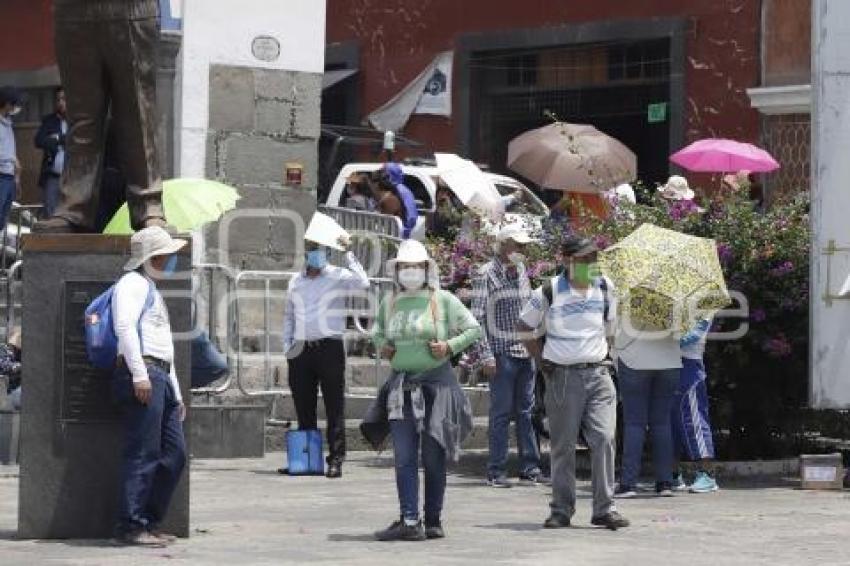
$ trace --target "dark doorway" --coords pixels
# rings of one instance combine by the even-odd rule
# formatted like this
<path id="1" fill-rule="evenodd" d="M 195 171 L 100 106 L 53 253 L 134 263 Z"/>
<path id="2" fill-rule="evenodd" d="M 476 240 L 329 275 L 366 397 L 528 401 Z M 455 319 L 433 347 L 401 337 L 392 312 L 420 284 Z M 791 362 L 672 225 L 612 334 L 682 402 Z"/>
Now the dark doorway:
<path id="1" fill-rule="evenodd" d="M 470 57 L 472 125 L 471 150 L 476 160 L 488 163 L 494 170 L 507 172 L 507 150 L 510 140 L 525 131 L 551 123 L 553 115 L 566 122 L 589 124 L 618 139 L 635 152 L 638 158 L 639 179 L 647 183 L 661 182 L 667 178 L 670 147 L 670 39 L 655 39 L 645 41 L 604 43 L 521 50 L 477 52 Z M 650 104 L 662 112 L 649 119 Z"/>

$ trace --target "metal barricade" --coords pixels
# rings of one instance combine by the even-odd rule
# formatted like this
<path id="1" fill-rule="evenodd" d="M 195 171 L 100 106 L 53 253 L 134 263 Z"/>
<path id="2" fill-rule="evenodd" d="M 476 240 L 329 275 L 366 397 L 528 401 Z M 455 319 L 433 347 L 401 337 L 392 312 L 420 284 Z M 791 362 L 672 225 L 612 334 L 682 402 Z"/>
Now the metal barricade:
<path id="1" fill-rule="evenodd" d="M 281 281 L 287 281 L 297 274 L 293 272 L 256 271 L 241 271 L 234 279 L 234 285 L 235 297 L 233 301 L 234 307 L 234 324 L 236 331 L 236 383 L 240 392 L 249 397 L 264 397 L 290 394 L 290 390 L 280 389 L 271 389 L 271 330 L 270 326 L 271 292 L 271 282 L 276 280 Z M 240 303 L 242 298 L 240 283 L 246 280 L 258 280 L 263 282 L 263 334 L 265 342 L 263 350 L 263 364 L 266 389 L 261 391 L 248 391 L 243 382 L 243 366 L 242 359 L 243 355 L 242 332 L 240 315 L 241 311 Z"/>
<path id="2" fill-rule="evenodd" d="M 319 205 L 318 210 L 334 219 L 349 232 L 358 232 L 375 234 L 400 239 L 402 234 L 401 220 L 397 217 L 373 212 L 356 210 L 326 205 Z"/>
<path id="3" fill-rule="evenodd" d="M 43 209 L 43 205 L 21 205 L 13 203 L 6 223 L 2 231 L 2 247 L 0 251 L 0 269 L 3 275 L 7 273 L 13 264 L 21 259 L 21 248 L 22 236 L 30 232 L 30 228 L 37 220 Z"/>
<path id="4" fill-rule="evenodd" d="M 224 342 L 226 346 L 224 354 L 228 362 L 228 375 L 221 385 L 214 387 L 193 388 L 192 393 L 221 395 L 232 386 L 234 374 L 231 362 L 233 356 L 231 355 L 232 349 L 231 335 L 233 322 L 231 296 L 234 290 L 233 276 L 229 267 L 216 264 L 197 264 L 192 268 L 201 279 L 209 274 L 209 290 L 207 300 L 207 333 L 210 340 L 215 344 L 218 337 L 218 309 L 220 305 L 216 300 L 216 273 L 224 275 L 226 290 L 223 296 L 226 302 L 225 309 L 226 309 Z"/>

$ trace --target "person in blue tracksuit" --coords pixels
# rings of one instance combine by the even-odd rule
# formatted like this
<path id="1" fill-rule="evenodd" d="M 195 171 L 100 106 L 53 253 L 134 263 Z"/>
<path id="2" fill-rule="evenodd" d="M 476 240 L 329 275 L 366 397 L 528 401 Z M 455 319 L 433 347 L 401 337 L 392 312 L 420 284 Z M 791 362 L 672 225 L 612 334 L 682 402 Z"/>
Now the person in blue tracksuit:
<path id="1" fill-rule="evenodd" d="M 706 383 L 707 376 L 703 360 L 704 351 L 712 320 L 707 318 L 699 320 L 693 328 L 680 339 L 680 347 L 682 358 L 679 386 L 675 399 L 672 415 L 672 424 L 675 445 L 681 458 L 686 460 L 700 462 L 700 468 L 693 482 L 688 488 L 680 472 L 674 480 L 674 488 L 679 491 L 688 490 L 692 493 L 710 493 L 719 489 L 716 481 L 708 471 L 709 466 L 715 457 L 715 453 L 709 413 L 709 402 Z"/>

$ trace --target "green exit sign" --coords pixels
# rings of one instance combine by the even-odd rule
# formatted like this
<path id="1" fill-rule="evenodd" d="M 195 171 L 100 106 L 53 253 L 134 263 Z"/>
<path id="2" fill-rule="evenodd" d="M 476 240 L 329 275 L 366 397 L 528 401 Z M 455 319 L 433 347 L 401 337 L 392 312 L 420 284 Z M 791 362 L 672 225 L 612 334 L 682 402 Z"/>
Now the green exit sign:
<path id="1" fill-rule="evenodd" d="M 649 123 L 659 123 L 667 121 L 667 115 L 668 103 L 663 102 L 661 103 L 656 103 L 648 105 L 648 111 L 647 115 Z"/>

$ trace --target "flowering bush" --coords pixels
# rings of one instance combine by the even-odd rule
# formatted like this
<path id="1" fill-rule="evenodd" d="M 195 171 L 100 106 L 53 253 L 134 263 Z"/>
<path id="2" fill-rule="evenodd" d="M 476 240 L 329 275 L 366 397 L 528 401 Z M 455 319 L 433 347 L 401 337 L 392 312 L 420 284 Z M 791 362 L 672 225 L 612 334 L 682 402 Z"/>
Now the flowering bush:
<path id="1" fill-rule="evenodd" d="M 529 274 L 537 286 L 557 268 L 555 253 L 559 239 L 572 232 L 594 239 L 600 248 L 611 246 L 645 223 L 715 240 L 728 287 L 745 298 L 745 304 L 731 306 L 743 313 L 743 318 L 717 317 L 713 331 L 731 331 L 745 323 L 747 332 L 737 340 L 710 340 L 706 353 L 714 425 L 721 457 L 733 458 L 767 457 L 799 453 L 808 376 L 809 270 L 810 234 L 807 193 L 776 203 L 767 212 L 758 211 L 743 193 L 723 192 L 699 206 L 692 202 L 667 202 L 651 191 L 644 204 L 613 203 L 611 215 L 603 220 L 588 215 L 570 228 L 565 224 L 547 223 L 540 243 L 527 250 Z M 446 287 L 462 295 L 471 286 L 476 268 L 492 258 L 493 238 L 474 225 L 456 239 L 430 241 L 431 252 L 440 265 Z"/>
<path id="2" fill-rule="evenodd" d="M 714 238 L 729 289 L 745 299 L 744 304 L 732 306 L 744 313 L 745 319 L 717 317 L 713 331 L 732 331 L 746 323 L 747 332 L 739 339 L 710 341 L 706 353 L 714 423 L 723 457 L 767 457 L 800 452 L 802 409 L 806 402 L 808 367 L 809 252 L 810 248 L 809 203 L 807 193 L 779 202 L 766 212 L 758 211 L 743 193 L 723 192 L 704 204 L 704 209 L 691 202 L 668 203 L 653 195 L 649 205 L 624 205 L 611 217 L 587 225 L 585 234 L 608 243 L 617 242 L 645 222 L 697 236 Z"/>

